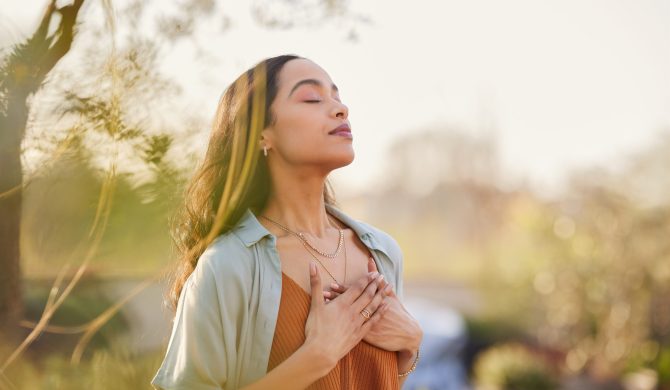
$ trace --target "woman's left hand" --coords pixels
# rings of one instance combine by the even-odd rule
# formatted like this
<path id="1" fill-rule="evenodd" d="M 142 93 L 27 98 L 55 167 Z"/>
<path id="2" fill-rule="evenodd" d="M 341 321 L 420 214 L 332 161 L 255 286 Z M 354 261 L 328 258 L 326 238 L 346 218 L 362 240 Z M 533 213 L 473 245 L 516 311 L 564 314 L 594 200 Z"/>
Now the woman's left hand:
<path id="1" fill-rule="evenodd" d="M 385 288 L 385 297 L 378 310 L 383 310 L 381 319 L 372 326 L 363 340 L 382 349 L 390 351 L 398 351 L 413 354 L 418 348 L 423 337 L 423 333 L 418 323 L 404 307 L 386 280 L 383 280 L 384 285 L 379 288 Z M 330 292 L 325 292 L 324 296 L 329 300 L 335 299 L 347 289 L 348 287 L 332 284 Z M 377 271 L 374 261 L 371 257 L 368 264 L 368 272 Z"/>

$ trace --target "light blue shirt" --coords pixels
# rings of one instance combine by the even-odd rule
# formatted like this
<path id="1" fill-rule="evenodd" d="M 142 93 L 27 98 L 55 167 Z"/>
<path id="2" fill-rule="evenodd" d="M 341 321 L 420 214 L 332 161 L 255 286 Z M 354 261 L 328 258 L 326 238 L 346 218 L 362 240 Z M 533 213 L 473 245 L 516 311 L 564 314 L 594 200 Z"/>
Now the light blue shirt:
<path id="1" fill-rule="evenodd" d="M 258 380 L 266 374 L 280 302 L 282 283 L 280 260 L 276 245 L 276 237 L 261 224 L 250 210 L 246 210 L 239 223 L 231 230 L 213 240 L 200 257 L 194 270 L 185 283 L 179 298 L 165 357 L 151 383 L 157 389 L 237 389 Z M 387 233 L 366 223 L 354 219 L 334 206 L 326 204 L 326 210 L 354 231 L 363 244 L 370 250 L 379 271 L 392 286 L 398 297 L 402 300 L 402 253 L 397 241 Z"/>

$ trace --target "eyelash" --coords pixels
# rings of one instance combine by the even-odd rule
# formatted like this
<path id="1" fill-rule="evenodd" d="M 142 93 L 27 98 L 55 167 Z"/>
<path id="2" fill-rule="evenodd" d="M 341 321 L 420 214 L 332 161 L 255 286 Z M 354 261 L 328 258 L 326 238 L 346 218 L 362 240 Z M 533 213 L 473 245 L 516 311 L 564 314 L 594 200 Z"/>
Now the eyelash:
<path id="1" fill-rule="evenodd" d="M 307 100 L 304 102 L 311 103 L 317 103 L 322 101 L 320 100 Z"/>

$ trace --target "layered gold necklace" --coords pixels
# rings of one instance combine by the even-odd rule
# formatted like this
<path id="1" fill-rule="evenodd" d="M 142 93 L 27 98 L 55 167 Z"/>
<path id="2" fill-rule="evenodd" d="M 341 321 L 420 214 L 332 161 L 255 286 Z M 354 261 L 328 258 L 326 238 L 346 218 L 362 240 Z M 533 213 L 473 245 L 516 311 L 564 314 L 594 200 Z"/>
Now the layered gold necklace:
<path id="1" fill-rule="evenodd" d="M 328 269 L 312 252 L 310 248 L 325 257 L 334 258 L 338 255 L 341 249 L 344 248 L 344 281 L 346 284 L 347 266 L 347 259 L 346 246 L 344 243 L 344 235 L 343 230 L 338 228 L 340 238 L 335 252 L 331 253 L 326 253 L 313 246 L 306 238 L 302 232 L 296 232 L 277 222 L 263 215 L 258 215 L 279 227 L 283 230 L 297 237 L 301 242 L 310 255 L 314 258 L 329 275 L 338 285 L 344 285 L 344 283 L 340 283 Z"/>

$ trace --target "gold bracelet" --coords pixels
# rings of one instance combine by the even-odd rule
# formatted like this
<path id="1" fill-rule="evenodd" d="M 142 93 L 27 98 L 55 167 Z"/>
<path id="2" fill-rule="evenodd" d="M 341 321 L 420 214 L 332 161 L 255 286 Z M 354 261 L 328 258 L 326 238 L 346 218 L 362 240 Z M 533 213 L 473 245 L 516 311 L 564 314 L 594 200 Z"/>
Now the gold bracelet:
<path id="1" fill-rule="evenodd" d="M 419 349 L 417 349 L 417 353 L 412 365 L 409 370 L 403 373 L 399 373 L 398 376 L 399 377 L 404 377 L 408 375 L 416 369 L 417 364 L 419 360 Z"/>

